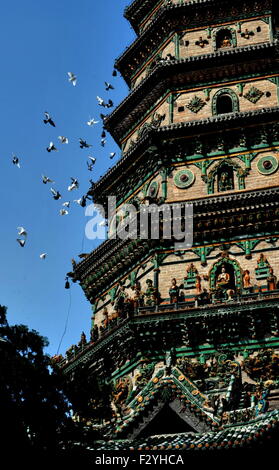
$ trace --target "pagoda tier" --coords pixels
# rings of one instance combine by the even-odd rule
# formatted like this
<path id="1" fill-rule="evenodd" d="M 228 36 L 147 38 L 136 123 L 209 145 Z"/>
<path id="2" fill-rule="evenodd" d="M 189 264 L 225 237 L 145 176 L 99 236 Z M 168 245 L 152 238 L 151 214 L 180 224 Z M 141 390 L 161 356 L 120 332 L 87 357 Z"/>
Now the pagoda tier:
<path id="1" fill-rule="evenodd" d="M 232 4 L 231 0 L 204 0 L 198 1 L 177 3 L 165 2 L 154 19 L 145 30 L 125 51 L 116 61 L 115 65 L 129 86 L 134 86 L 135 80 L 141 69 L 145 69 L 156 57 L 165 57 L 168 53 L 177 58 L 199 55 L 209 52 L 213 52 L 218 46 L 215 35 L 219 27 L 231 29 L 233 42 L 232 47 L 258 42 L 262 42 L 271 26 L 272 0 L 257 1 L 253 0 L 235 0 Z M 264 27 L 264 22 L 268 23 L 270 27 Z M 249 31 L 246 39 L 245 35 L 245 29 Z M 202 43 L 197 44 L 201 38 Z"/>

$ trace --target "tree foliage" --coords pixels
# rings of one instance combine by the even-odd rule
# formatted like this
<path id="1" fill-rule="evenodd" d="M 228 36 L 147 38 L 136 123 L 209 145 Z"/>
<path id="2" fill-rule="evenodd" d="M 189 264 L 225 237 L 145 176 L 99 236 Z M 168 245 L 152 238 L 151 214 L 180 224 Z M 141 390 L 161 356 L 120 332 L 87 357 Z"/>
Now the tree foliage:
<path id="1" fill-rule="evenodd" d="M 14 452 L 21 452 L 25 454 L 29 452 L 54 452 L 57 447 L 62 430 L 70 421 L 68 413 L 68 402 L 63 389 L 63 381 L 58 371 L 52 370 L 50 358 L 43 352 L 48 343 L 47 339 L 41 336 L 35 330 L 29 330 L 25 325 L 18 325 L 10 326 L 7 321 L 6 312 L 6 307 L 0 306 L 0 410 L 2 433 L 1 445 L 4 451 L 10 449 Z"/>

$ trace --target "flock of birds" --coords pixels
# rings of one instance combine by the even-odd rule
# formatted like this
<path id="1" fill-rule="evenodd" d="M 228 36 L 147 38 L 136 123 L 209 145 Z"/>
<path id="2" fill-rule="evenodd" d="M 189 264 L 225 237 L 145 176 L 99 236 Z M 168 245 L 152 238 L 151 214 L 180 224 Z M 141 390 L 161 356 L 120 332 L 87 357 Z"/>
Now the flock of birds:
<path id="1" fill-rule="evenodd" d="M 27 238 L 27 232 L 25 228 L 20 226 L 21 227 L 17 227 L 18 235 L 17 241 L 21 247 L 25 246 Z M 97 98 L 98 105 L 107 109 L 114 106 L 113 102 L 110 98 L 107 102 L 98 95 Z M 71 201 L 64 201 L 59 212 L 60 216 L 64 216 L 68 215 Z M 49 112 L 45 111 L 43 121 L 45 125 L 49 125 L 53 127 L 57 127 Z M 79 188 L 79 182 L 77 178 L 70 177 L 70 183 L 67 189 L 70 192 Z M 92 172 L 97 159 L 89 154 L 87 162 L 88 171 Z M 89 196 L 87 194 L 77 199 L 72 200 L 82 207 L 86 207 L 86 201 Z M 58 200 L 62 199 L 62 194 L 51 186 L 50 189 L 53 199 Z M 77 83 L 77 77 L 73 72 L 68 72 L 69 82 L 75 87 Z M 84 139 L 80 138 L 79 141 L 79 147 L 82 149 L 87 149 L 92 147 L 92 145 L 88 143 Z M 58 150 L 52 140 L 46 148 L 47 152 L 50 153 Z M 56 183 L 47 176 L 42 174 L 42 183 L 54 185 Z M 19 168 L 21 168 L 20 161 L 16 155 L 12 155 L 12 163 Z M 106 143 L 106 134 L 103 126 L 100 145 L 104 147 Z M 90 117 L 86 124 L 90 127 L 94 126 L 100 122 Z M 69 139 L 65 136 L 57 136 L 61 144 L 69 144 Z M 114 90 L 113 85 L 105 81 L 105 90 L 107 91 Z M 40 259 L 45 259 L 48 253 L 42 253 L 39 255 Z M 116 152 L 111 152 L 108 157 L 111 159 L 115 158 Z M 100 112 L 100 118 L 104 124 L 105 115 Z M 113 78 L 117 75 L 116 69 L 112 71 Z M 89 181 L 93 184 L 92 180 Z"/>

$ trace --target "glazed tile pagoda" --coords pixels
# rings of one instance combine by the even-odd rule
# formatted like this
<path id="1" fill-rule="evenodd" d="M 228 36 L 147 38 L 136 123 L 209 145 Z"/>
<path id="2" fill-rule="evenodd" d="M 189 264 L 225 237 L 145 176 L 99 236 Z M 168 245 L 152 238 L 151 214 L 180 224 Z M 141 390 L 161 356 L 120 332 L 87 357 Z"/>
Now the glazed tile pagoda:
<path id="1" fill-rule="evenodd" d="M 106 206 L 108 197 L 116 196 L 117 209 L 113 217 L 115 226 L 125 223 L 125 204 L 131 204 L 140 212 L 141 208 L 191 204 L 193 208 L 193 246 L 178 248 L 174 237 L 153 239 L 149 238 L 108 239 L 74 266 L 70 275 L 74 282 L 79 282 L 92 306 L 92 323 L 89 341 L 83 334 L 78 346 L 69 347 L 65 358 L 56 358 L 66 376 L 83 390 L 83 406 L 72 398 L 77 419 L 98 430 L 101 441 L 87 444 L 95 449 L 203 449 L 258 445 L 278 429 L 279 387 L 279 169 L 279 15 L 273 0 L 166 0 L 135 0 L 125 11 L 125 16 L 135 30 L 137 38 L 116 61 L 115 66 L 130 88 L 129 96 L 105 119 L 105 126 L 122 150 L 121 159 L 87 192 L 94 202 Z"/>

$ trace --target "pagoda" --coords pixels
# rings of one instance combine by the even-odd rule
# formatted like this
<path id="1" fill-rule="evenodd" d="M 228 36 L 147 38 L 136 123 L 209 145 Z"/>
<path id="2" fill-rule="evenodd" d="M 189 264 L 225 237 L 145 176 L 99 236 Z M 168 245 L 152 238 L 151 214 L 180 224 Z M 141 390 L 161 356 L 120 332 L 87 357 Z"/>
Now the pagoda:
<path id="1" fill-rule="evenodd" d="M 279 54 L 279 15 L 273 0 L 135 0 L 125 9 L 125 16 L 137 35 L 136 39 L 114 63 L 131 90 L 127 97 L 104 121 L 105 126 L 121 149 L 121 158 L 87 193 L 95 203 L 107 207 L 108 197 L 116 197 L 116 208 L 112 218 L 114 230 L 127 219 L 126 204 L 136 207 L 136 218 L 140 211 L 150 214 L 149 207 L 193 207 L 193 240 L 191 245 L 178 244 L 174 236 L 164 237 L 161 225 L 167 220 L 160 218 L 159 237 L 110 237 L 74 266 L 70 275 L 73 282 L 79 282 L 92 306 L 92 322 L 89 340 L 83 334 L 79 345 L 69 348 L 65 357 L 56 360 L 77 391 L 72 400 L 77 419 L 98 430 L 101 439 L 87 445 L 96 450 L 154 450 L 173 449 L 187 451 L 259 446 L 278 432 L 279 420 Z M 180 223 L 186 225 L 186 215 L 181 211 Z M 167 221 L 170 226 L 174 217 L 170 211 Z"/>

